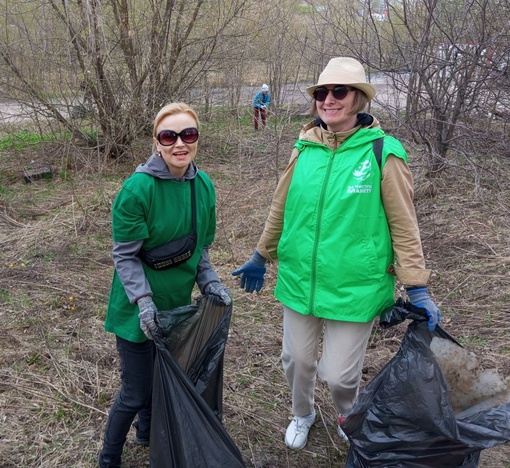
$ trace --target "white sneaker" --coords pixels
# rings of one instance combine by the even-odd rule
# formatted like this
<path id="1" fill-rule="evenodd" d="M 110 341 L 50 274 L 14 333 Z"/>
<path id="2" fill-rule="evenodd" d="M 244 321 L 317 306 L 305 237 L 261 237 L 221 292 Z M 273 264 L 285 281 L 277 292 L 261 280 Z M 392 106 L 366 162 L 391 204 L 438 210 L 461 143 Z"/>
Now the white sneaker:
<path id="1" fill-rule="evenodd" d="M 344 420 L 346 416 L 342 415 L 339 415 L 338 420 L 337 434 L 343 441 L 348 442 L 349 442 L 348 436 L 345 433 L 342 429 L 340 425 Z"/>
<path id="2" fill-rule="evenodd" d="M 294 416 L 291 422 L 286 431 L 285 442 L 288 447 L 295 450 L 299 450 L 305 447 L 307 440 L 308 434 L 311 427 L 314 424 L 316 417 L 315 409 L 311 414 L 302 417 Z"/>

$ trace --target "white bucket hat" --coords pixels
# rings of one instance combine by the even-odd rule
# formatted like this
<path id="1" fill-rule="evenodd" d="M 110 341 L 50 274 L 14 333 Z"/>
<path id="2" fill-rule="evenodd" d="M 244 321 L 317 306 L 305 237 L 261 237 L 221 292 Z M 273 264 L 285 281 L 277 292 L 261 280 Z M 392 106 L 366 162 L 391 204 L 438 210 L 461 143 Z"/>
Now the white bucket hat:
<path id="1" fill-rule="evenodd" d="M 331 59 L 319 77 L 317 84 L 310 87 L 306 88 L 307 93 L 313 97 L 313 93 L 316 88 L 326 85 L 347 85 L 360 90 L 366 95 L 369 101 L 375 96 L 376 92 L 374 87 L 366 81 L 365 71 L 361 63 L 353 58 L 347 57 L 337 57 Z"/>
<path id="2" fill-rule="evenodd" d="M 261 91 L 269 91 L 269 88 L 267 84 L 263 84 L 261 88 Z"/>

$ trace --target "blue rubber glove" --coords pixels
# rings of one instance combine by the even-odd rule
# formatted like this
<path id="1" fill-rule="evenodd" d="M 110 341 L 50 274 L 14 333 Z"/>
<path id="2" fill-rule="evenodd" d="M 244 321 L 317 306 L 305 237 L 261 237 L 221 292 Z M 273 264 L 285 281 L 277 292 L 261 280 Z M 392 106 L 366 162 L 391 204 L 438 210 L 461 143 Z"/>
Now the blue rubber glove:
<path id="1" fill-rule="evenodd" d="M 432 332 L 439 323 L 440 323 L 441 319 L 441 314 L 439 309 L 429 296 L 427 287 L 418 287 L 420 288 L 408 289 L 406 290 L 407 294 L 412 305 L 425 309 L 428 317 L 428 329 Z"/>
<path id="2" fill-rule="evenodd" d="M 244 289 L 247 292 L 260 291 L 264 283 L 264 277 L 266 270 L 265 264 L 267 260 L 255 249 L 252 257 L 239 268 L 233 271 L 231 275 L 236 276 L 241 275 L 240 287 Z"/>
<path id="3" fill-rule="evenodd" d="M 211 294 L 216 296 L 220 299 L 222 303 L 228 306 L 232 303 L 231 295 L 229 290 L 223 283 L 219 282 L 211 282 L 206 285 L 204 292 L 207 294 Z"/>

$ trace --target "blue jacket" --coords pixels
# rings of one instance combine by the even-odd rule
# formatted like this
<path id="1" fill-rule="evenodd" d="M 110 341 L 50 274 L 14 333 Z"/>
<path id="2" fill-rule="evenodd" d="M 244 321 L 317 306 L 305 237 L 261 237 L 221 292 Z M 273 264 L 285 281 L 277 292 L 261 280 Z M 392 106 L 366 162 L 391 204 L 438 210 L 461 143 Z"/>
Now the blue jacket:
<path id="1" fill-rule="evenodd" d="M 265 94 L 261 91 L 259 91 L 254 97 L 253 103 L 253 107 L 255 108 L 259 108 L 263 106 L 269 107 L 271 100 L 270 93 Z"/>

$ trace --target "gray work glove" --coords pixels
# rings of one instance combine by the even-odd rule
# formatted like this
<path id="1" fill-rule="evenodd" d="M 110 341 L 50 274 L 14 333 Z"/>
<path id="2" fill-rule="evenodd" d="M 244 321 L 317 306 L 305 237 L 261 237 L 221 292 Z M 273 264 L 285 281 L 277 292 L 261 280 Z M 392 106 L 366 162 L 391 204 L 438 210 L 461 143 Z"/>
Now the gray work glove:
<path id="1" fill-rule="evenodd" d="M 406 289 L 407 294 L 412 305 L 425 309 L 428 317 L 428 329 L 432 332 L 439 323 L 440 323 L 441 319 L 441 314 L 439 309 L 429 296 L 428 291 L 426 287 L 418 287 Z"/>
<path id="2" fill-rule="evenodd" d="M 157 311 L 157 309 L 151 297 L 146 295 L 145 297 L 140 298 L 137 302 L 139 309 L 140 327 L 148 339 L 154 340 L 154 335 L 159 334 L 160 330 L 155 320 Z"/>
<path id="3" fill-rule="evenodd" d="M 251 258 L 240 267 L 232 272 L 232 275 L 236 276 L 241 275 L 240 287 L 244 289 L 247 292 L 260 291 L 264 283 L 264 276 L 266 272 L 266 268 L 265 265 L 267 260 L 255 249 Z"/>
<path id="4" fill-rule="evenodd" d="M 227 306 L 231 304 L 232 302 L 231 294 L 229 290 L 223 283 L 219 282 L 211 282 L 205 286 L 204 292 L 207 294 L 212 294 L 220 298 L 221 302 Z"/>

